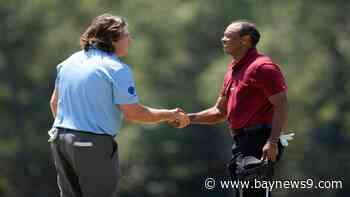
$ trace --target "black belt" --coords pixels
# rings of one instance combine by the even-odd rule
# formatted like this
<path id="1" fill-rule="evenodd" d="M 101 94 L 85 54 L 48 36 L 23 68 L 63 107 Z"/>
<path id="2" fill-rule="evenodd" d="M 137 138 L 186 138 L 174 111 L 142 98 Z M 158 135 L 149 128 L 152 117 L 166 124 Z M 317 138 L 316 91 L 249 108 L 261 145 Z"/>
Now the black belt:
<path id="1" fill-rule="evenodd" d="M 257 130 L 270 129 L 272 128 L 271 124 L 265 123 L 261 124 L 258 124 L 250 127 L 246 127 L 237 129 L 232 129 L 233 133 L 237 134 L 243 132 L 255 131 Z"/>
<path id="2" fill-rule="evenodd" d="M 56 127 L 59 131 L 64 132 L 77 132 L 87 134 L 102 136 L 109 136 L 114 138 L 116 136 L 114 136 L 107 134 L 100 134 L 87 131 L 77 130 L 66 128 L 60 127 Z"/>

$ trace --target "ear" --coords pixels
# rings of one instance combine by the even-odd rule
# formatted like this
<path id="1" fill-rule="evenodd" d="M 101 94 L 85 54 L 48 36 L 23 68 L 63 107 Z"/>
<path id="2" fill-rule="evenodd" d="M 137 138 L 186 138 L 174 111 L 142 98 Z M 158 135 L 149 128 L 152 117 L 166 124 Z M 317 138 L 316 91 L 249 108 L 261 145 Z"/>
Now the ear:
<path id="1" fill-rule="evenodd" d="M 252 43 L 252 41 L 250 35 L 246 35 L 241 37 L 241 42 L 242 42 L 244 46 L 251 47 Z"/>

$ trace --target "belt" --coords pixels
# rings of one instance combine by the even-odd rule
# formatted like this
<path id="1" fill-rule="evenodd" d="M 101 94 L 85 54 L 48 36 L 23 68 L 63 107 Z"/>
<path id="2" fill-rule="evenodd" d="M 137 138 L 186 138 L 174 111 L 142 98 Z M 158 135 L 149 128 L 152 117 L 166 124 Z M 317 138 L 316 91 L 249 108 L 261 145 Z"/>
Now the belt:
<path id="1" fill-rule="evenodd" d="M 114 138 L 115 136 L 114 134 L 114 136 L 107 134 L 100 134 L 87 131 L 85 131 L 70 129 L 61 127 L 57 127 L 58 130 L 62 132 L 77 132 L 81 133 L 94 135 L 101 136 L 109 136 Z"/>
<path id="2" fill-rule="evenodd" d="M 250 127 L 246 127 L 237 129 L 230 129 L 234 132 L 232 133 L 236 133 L 237 135 L 237 133 L 246 132 L 259 130 L 266 129 L 270 129 L 272 128 L 271 124 L 265 123 L 261 123 L 263 124 L 258 124 Z"/>

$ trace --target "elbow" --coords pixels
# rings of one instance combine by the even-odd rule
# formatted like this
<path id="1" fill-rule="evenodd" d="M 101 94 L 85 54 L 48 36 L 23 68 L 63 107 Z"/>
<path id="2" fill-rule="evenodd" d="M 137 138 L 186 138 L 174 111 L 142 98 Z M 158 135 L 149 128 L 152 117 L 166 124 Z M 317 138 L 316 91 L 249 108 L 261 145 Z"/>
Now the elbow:
<path id="1" fill-rule="evenodd" d="M 226 108 L 222 109 L 218 108 L 219 107 L 214 107 L 214 113 L 218 115 L 217 116 L 221 119 L 225 119 L 227 114 L 227 112 Z"/>
<path id="2" fill-rule="evenodd" d="M 132 104 L 128 105 L 120 106 L 120 110 L 122 111 L 123 117 L 126 120 L 130 122 L 144 122 L 146 114 L 145 109 L 145 108 L 138 104 Z"/>
<path id="3" fill-rule="evenodd" d="M 133 119 L 129 116 L 124 114 L 124 116 L 123 116 L 125 120 L 129 122 L 133 122 Z"/>
<path id="4" fill-rule="evenodd" d="M 132 121 L 132 119 L 131 115 L 127 113 L 123 113 L 123 118 L 128 121 Z"/>
<path id="5" fill-rule="evenodd" d="M 123 113 L 123 116 L 126 121 L 131 122 L 136 122 L 134 121 L 138 118 L 132 113 Z"/>

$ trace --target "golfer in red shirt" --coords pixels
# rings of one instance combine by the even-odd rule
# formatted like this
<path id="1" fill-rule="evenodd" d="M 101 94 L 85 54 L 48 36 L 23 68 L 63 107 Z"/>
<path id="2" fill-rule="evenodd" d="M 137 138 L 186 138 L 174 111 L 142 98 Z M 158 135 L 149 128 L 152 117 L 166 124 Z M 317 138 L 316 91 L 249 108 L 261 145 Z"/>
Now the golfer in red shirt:
<path id="1" fill-rule="evenodd" d="M 232 57 L 232 61 L 228 65 L 227 72 L 225 76 L 223 85 L 216 103 L 213 107 L 200 112 L 188 114 L 192 124 L 215 124 L 227 120 L 233 134 L 235 143 L 232 151 L 234 155 L 239 153 L 245 156 L 253 156 L 260 159 L 269 160 L 273 163 L 278 159 L 279 147 L 279 138 L 282 128 L 286 125 L 287 119 L 287 86 L 279 66 L 272 61 L 269 57 L 259 53 L 256 48 L 261 35 L 254 24 L 246 21 L 235 21 L 227 27 L 221 40 L 222 42 L 224 51 Z M 271 196 L 270 192 L 263 189 L 244 189 L 237 193 L 237 196 L 241 195 L 245 197 L 253 197 Z"/>

